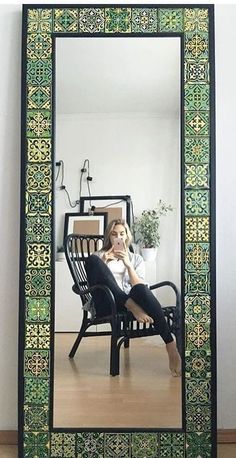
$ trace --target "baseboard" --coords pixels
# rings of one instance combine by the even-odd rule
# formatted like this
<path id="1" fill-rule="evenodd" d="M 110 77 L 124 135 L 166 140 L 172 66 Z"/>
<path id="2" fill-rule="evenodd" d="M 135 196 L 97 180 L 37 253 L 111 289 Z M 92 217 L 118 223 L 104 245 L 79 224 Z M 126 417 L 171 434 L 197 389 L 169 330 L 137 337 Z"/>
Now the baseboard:
<path id="1" fill-rule="evenodd" d="M 220 443 L 236 443 L 236 429 L 219 429 L 217 432 L 217 442 Z M 0 445 L 16 445 L 18 441 L 18 433 L 17 431 L 7 430 L 4 430 L 0 431 Z"/>
<path id="2" fill-rule="evenodd" d="M 236 443 L 236 429 L 219 429 L 217 432 L 217 442 L 220 443 Z"/>
<path id="3" fill-rule="evenodd" d="M 1 430 L 0 433 L 0 445 L 16 445 L 18 442 L 18 432 L 13 430 Z"/>

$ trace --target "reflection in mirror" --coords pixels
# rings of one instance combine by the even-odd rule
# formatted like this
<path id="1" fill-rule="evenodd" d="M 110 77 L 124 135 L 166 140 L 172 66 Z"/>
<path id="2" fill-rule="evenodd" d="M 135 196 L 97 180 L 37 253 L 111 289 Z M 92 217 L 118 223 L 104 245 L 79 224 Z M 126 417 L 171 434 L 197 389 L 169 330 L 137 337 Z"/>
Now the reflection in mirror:
<path id="1" fill-rule="evenodd" d="M 155 208 L 160 198 L 173 207 L 173 211 L 161 219 L 160 230 L 160 244 L 156 261 L 145 261 L 147 283 L 151 284 L 166 280 L 174 282 L 180 290 L 181 285 L 180 202 L 181 198 L 180 141 L 180 39 L 171 37 L 121 38 L 56 38 L 56 161 L 64 165 L 56 168 L 55 178 L 56 208 L 56 246 L 62 246 L 65 214 L 79 212 L 78 202 L 81 195 L 98 195 L 102 196 L 131 195 L 135 217 L 139 216 L 143 210 Z M 120 375 L 112 378 L 109 374 L 109 336 L 84 338 L 72 360 L 68 356 L 81 325 L 82 311 L 80 298 L 71 290 L 73 283 L 66 261 L 56 261 L 55 278 L 55 349 L 54 372 L 54 427 L 94 428 L 118 427 L 125 428 L 177 428 L 182 426 L 181 378 L 173 378 L 169 371 L 165 344 L 159 336 L 155 336 L 132 340 L 129 348 L 120 348 Z M 165 290 L 158 298 L 163 306 L 173 303 L 173 297 Z M 85 159 L 89 159 L 89 173 L 93 178 L 88 188 L 87 173 L 80 177 Z M 139 251 L 138 245 L 134 245 L 134 250 Z"/>

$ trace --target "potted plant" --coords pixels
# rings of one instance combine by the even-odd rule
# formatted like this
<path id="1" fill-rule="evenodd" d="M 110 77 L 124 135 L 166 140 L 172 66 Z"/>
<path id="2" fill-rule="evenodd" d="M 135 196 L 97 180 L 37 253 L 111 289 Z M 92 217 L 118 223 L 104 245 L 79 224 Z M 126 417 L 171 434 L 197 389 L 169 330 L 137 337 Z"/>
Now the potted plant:
<path id="1" fill-rule="evenodd" d="M 141 247 L 141 252 L 144 260 L 153 260 L 156 258 L 157 250 L 160 244 L 160 235 L 159 230 L 160 220 L 161 216 L 167 215 L 167 212 L 174 210 L 172 206 L 167 204 L 160 199 L 155 209 L 151 209 L 143 210 L 140 217 L 135 217 L 133 227 L 133 231 L 135 235 L 135 240 L 140 243 Z"/>
<path id="2" fill-rule="evenodd" d="M 60 246 L 58 246 L 57 249 L 57 261 L 64 261 L 65 259 L 65 253 L 64 246 L 62 245 Z"/>

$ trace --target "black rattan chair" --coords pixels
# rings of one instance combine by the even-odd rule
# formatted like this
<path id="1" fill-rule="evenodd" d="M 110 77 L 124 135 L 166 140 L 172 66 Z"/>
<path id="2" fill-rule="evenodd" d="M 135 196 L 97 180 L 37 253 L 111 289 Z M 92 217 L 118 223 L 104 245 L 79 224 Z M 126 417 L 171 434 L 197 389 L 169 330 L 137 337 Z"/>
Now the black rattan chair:
<path id="1" fill-rule="evenodd" d="M 97 289 L 101 289 L 110 297 L 111 312 L 108 316 L 101 318 L 91 318 L 86 310 L 83 310 L 83 318 L 81 328 L 68 357 L 73 358 L 83 337 L 111 335 L 110 354 L 110 373 L 112 376 L 119 375 L 120 346 L 124 343 L 125 348 L 129 347 L 129 339 L 157 335 L 158 333 L 152 324 L 139 324 L 130 312 L 117 313 L 114 297 L 110 289 L 105 285 L 97 285 L 90 287 L 88 285 L 84 264 L 86 257 L 100 249 L 103 243 L 103 236 L 99 235 L 85 235 L 71 234 L 66 237 L 65 244 L 65 250 L 66 258 L 74 283 L 72 287 L 73 291 L 80 296 L 83 306 L 91 297 L 91 292 Z M 177 346 L 180 353 L 181 351 L 181 305 L 180 294 L 176 286 L 171 281 L 164 281 L 150 286 L 151 290 L 167 286 L 173 289 L 175 294 L 175 304 L 163 307 L 163 311 L 171 332 L 175 335 Z M 111 327 L 111 331 L 101 331 L 93 332 L 88 330 L 89 326 L 103 324 L 108 322 Z"/>

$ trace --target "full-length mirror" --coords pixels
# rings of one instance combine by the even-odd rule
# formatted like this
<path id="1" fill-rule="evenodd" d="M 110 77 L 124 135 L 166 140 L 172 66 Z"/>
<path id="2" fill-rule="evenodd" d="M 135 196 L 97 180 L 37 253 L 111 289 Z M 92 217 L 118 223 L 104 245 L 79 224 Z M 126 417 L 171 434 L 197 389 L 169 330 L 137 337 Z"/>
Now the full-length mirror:
<path id="1" fill-rule="evenodd" d="M 214 10 L 213 6 L 147 5 L 25 5 L 23 9 L 22 110 L 21 248 L 19 355 L 19 457 L 41 456 L 46 458 L 125 457 L 139 458 L 163 456 L 172 457 L 214 457 L 216 440 L 215 377 L 215 287 L 214 174 Z M 157 333 L 140 326 L 129 328 L 129 322 L 112 309 L 112 338 L 107 333 L 108 323 L 96 325 L 89 337 L 83 337 L 76 350 L 74 341 L 79 342 L 81 319 L 90 325 L 91 300 L 84 301 L 82 310 L 78 289 L 72 290 L 71 276 L 65 260 L 59 261 L 59 249 L 67 233 L 94 230 L 100 247 L 104 230 L 110 217 L 129 219 L 130 224 L 144 211 L 156 207 L 161 198 L 169 210 L 161 216 L 158 235 L 160 242 L 155 260 L 145 260 L 145 281 L 150 285 L 167 280 L 175 284 L 180 294 L 173 305 L 173 296 L 160 288 L 148 290 L 155 303 L 160 302 L 165 321 L 172 314 L 174 325 L 180 321 L 173 314 L 173 308 L 181 311 L 182 351 L 182 377 L 173 377 L 170 372 L 165 343 Z M 134 226 L 133 253 L 127 255 L 117 249 L 119 262 L 140 256 L 144 237 L 140 227 Z M 122 239 L 121 229 L 116 228 L 110 236 Z M 84 248 L 84 240 L 77 239 L 71 246 Z M 174 326 L 172 338 L 178 342 L 179 334 Z M 101 325 L 103 334 L 98 335 Z"/>
<path id="2" fill-rule="evenodd" d="M 129 195 L 132 203 L 132 216 L 139 217 L 144 209 L 156 209 L 160 199 L 172 209 L 160 219 L 160 243 L 156 258 L 152 261 L 145 261 L 145 279 L 149 285 L 165 280 L 172 281 L 181 291 L 181 143 L 180 139 L 181 125 L 180 111 L 181 89 L 181 43 L 179 37 L 113 38 L 67 38 L 56 38 L 56 83 L 55 98 L 56 102 L 55 139 L 56 183 L 56 246 L 62 246 L 65 229 L 65 214 L 72 214 L 71 218 L 76 219 L 76 212 L 80 215 L 78 202 L 81 196 L 102 196 Z M 181 376 L 173 378 L 169 369 L 168 357 L 164 342 L 159 335 L 132 340 L 131 347 L 120 351 L 120 374 L 114 378 L 109 375 L 109 336 L 96 336 L 83 339 L 73 359 L 69 359 L 68 355 L 82 323 L 82 306 L 80 297 L 72 291 L 73 281 L 66 261 L 62 262 L 56 257 L 55 272 L 54 427 L 127 427 L 180 428 L 182 424 Z M 172 288 L 163 288 L 157 296 L 162 306 L 173 305 L 175 296 Z M 93 180 L 87 182 L 88 172 L 81 176 L 81 170 L 86 157 L 89 161 L 87 167 Z M 97 202 L 91 198 L 88 204 L 97 206 Z M 137 252 L 140 246 L 137 242 L 133 247 Z M 128 414 L 123 408 L 129 404 Z M 109 329 L 109 325 L 103 325 L 103 330 Z M 88 223 L 92 217 L 86 216 Z"/>

